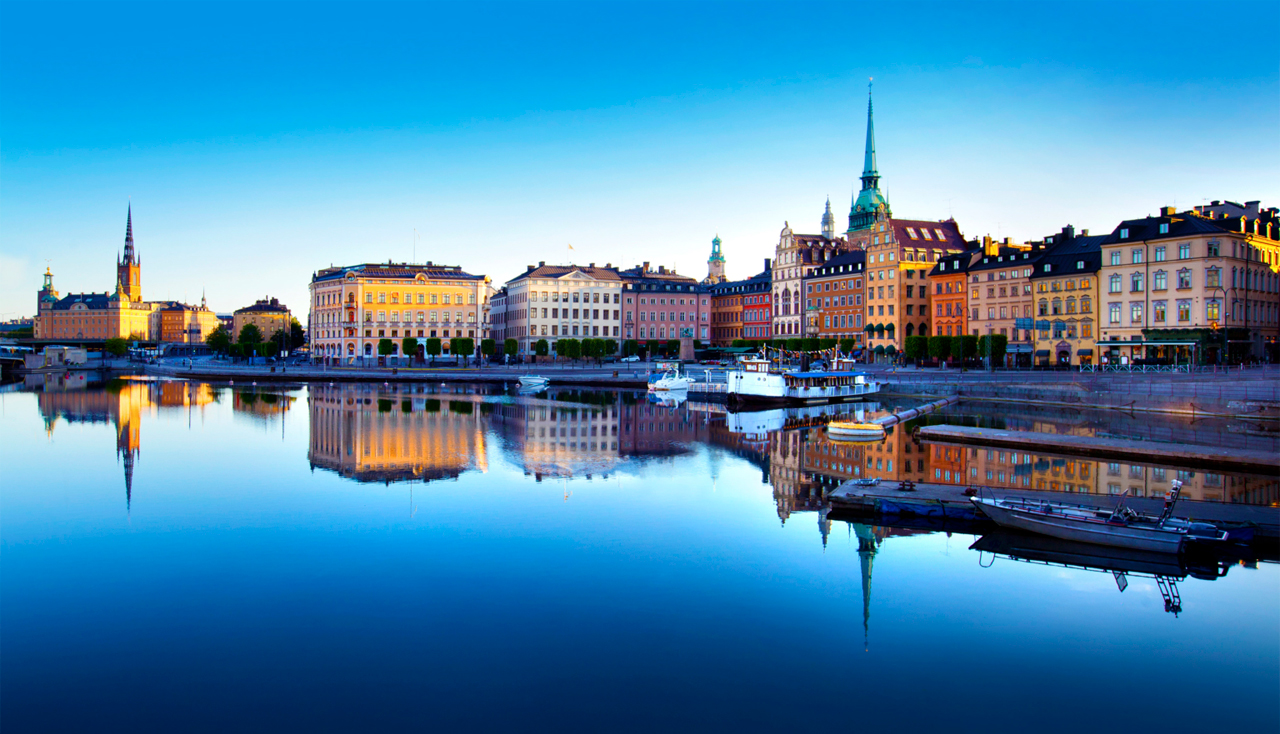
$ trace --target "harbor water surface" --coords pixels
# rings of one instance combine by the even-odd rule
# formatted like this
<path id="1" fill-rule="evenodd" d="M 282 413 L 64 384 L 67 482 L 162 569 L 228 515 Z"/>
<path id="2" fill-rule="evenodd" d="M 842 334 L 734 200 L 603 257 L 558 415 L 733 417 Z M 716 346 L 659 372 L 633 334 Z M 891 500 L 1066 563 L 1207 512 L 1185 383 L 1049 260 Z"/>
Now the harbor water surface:
<path id="1" fill-rule="evenodd" d="M 128 381 L 99 386 L 39 386 L 0 393 L 0 719 L 8 731 L 276 731 L 289 730 L 852 731 L 876 729 L 971 731 L 1275 731 L 1280 729 L 1280 568 L 1266 561 L 1223 562 L 1215 578 L 1179 577 L 1180 610 L 1171 614 L 1155 578 L 1025 562 L 972 549 L 972 534 L 886 526 L 830 514 L 823 495 L 844 479 L 916 472 L 918 479 L 1003 467 L 1002 456 L 954 456 L 891 434 L 877 453 L 829 443 L 814 415 L 734 417 L 713 406 L 654 405 L 637 393 L 560 391 L 524 396 L 479 387 L 253 386 Z M 1157 467 L 1125 468 L 1112 483 L 1108 465 L 1024 457 L 1009 462 L 1009 483 L 1053 480 L 1100 493 L 1115 483 L 1146 486 Z M 1201 499 L 1272 504 L 1276 478 L 1223 475 L 1187 483 Z"/>

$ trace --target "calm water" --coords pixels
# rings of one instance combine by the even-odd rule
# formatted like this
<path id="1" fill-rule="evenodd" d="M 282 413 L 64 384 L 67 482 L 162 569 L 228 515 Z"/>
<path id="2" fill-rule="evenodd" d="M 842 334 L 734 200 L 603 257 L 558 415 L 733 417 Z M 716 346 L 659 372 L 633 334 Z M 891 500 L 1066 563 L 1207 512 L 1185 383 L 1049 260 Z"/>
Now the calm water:
<path id="1" fill-rule="evenodd" d="M 1152 573 L 1175 578 L 1183 610 L 1168 614 L 1156 580 L 1132 568 L 1122 593 L 1112 573 L 1012 561 L 1007 538 L 988 538 L 981 554 L 972 535 L 859 524 L 828 515 L 822 493 L 844 477 L 926 478 L 1007 472 L 1009 486 L 1071 480 L 1071 491 L 1104 492 L 1115 482 L 1148 486 L 1162 467 L 1135 467 L 913 445 L 899 433 L 867 451 L 827 443 L 807 413 L 726 416 L 716 408 L 654 406 L 629 393 L 565 393 L 532 397 L 405 391 L 379 386 L 264 388 L 133 382 L 0 394 L 0 719 L 7 731 L 596 730 L 858 731 L 876 727 L 962 731 L 1276 731 L 1280 724 L 1280 570 L 1272 563 L 1227 563 L 1208 581 L 1175 566 Z M 1275 479 L 1223 474 L 1193 482 L 1202 498 L 1268 503 Z"/>

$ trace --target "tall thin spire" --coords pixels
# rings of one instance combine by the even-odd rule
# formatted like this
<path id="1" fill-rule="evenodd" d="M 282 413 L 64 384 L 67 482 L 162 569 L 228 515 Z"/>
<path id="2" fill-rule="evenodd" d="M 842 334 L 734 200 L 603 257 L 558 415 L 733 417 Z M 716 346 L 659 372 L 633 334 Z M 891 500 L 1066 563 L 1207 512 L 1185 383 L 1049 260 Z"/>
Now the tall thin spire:
<path id="1" fill-rule="evenodd" d="M 830 239 L 835 239 L 835 219 L 831 209 L 830 199 L 828 195 L 826 202 L 825 211 L 822 217 L 822 233 L 825 238 Z"/>
<path id="2" fill-rule="evenodd" d="M 135 256 L 131 217 L 131 202 L 128 209 L 126 232 L 124 251 L 122 262 L 121 264 L 135 264 Z"/>
<path id="3" fill-rule="evenodd" d="M 875 188 L 879 177 L 876 162 L 874 134 L 873 104 L 871 90 L 871 85 L 869 81 L 868 90 L 868 116 L 864 157 L 864 170 L 862 176 L 863 189 Z"/>
<path id="4" fill-rule="evenodd" d="M 880 191 L 875 149 L 873 109 L 870 82 L 868 92 L 868 113 L 864 159 L 864 168 L 861 178 L 861 189 L 855 196 L 849 218 L 849 232 L 869 229 L 879 221 L 891 217 L 891 212 L 887 199 Z"/>

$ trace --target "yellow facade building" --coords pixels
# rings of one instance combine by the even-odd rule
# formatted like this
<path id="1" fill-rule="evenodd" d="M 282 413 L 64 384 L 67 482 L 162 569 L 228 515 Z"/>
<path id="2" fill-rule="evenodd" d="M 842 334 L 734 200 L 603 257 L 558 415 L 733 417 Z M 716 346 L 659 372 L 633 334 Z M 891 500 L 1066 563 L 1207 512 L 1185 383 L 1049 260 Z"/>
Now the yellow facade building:
<path id="1" fill-rule="evenodd" d="M 451 338 L 459 337 L 479 340 L 488 337 L 487 303 L 491 290 L 488 277 L 463 272 L 460 267 L 437 265 L 429 262 L 425 265 L 385 263 L 326 268 L 314 274 L 310 286 L 310 309 L 308 324 L 312 356 L 354 362 L 357 358 L 376 357 L 378 341 L 391 339 L 398 353 L 403 338 L 440 338 L 446 351 Z"/>

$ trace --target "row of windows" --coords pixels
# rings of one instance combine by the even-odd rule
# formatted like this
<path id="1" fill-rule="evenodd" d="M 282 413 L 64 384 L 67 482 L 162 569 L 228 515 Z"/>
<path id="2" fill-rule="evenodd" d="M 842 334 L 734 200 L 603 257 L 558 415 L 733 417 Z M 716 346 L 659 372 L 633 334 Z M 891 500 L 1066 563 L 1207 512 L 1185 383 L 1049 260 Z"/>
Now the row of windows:
<path id="1" fill-rule="evenodd" d="M 530 301 L 537 301 L 540 293 L 542 302 L 601 303 L 602 294 L 604 303 L 609 303 L 610 293 L 603 294 L 596 292 L 581 292 L 577 291 L 564 293 L 543 291 L 541 292 L 531 292 Z M 615 292 L 612 296 L 612 303 L 619 304 L 620 294 Z"/>
<path id="2" fill-rule="evenodd" d="M 1062 299 L 1054 298 L 1051 303 L 1045 299 L 1041 299 L 1038 304 L 1038 315 L 1059 315 L 1064 313 L 1063 307 L 1064 303 Z M 1079 312 L 1088 314 L 1092 309 L 1092 299 L 1087 296 L 1079 298 Z M 1077 314 L 1077 299 L 1070 297 L 1065 300 L 1065 314 Z"/>
<path id="3" fill-rule="evenodd" d="M 541 318 L 563 318 L 601 320 L 601 309 L 572 309 L 572 316 L 569 309 L 551 308 L 541 308 Z M 530 318 L 536 318 L 539 316 L 537 307 L 530 307 L 529 312 Z M 619 310 L 612 310 L 612 319 L 616 321 L 619 317 Z M 608 309 L 603 309 L 603 319 L 608 320 L 610 312 Z M 547 315 L 550 309 L 550 316 Z M 683 312 L 681 317 L 683 321 Z"/>
<path id="4" fill-rule="evenodd" d="M 551 325 L 549 334 L 547 325 L 532 326 L 531 331 L 532 336 L 611 336 L 617 337 L 619 333 L 619 327 L 613 326 L 611 335 L 609 327 L 578 325 L 566 326 L 562 329 L 557 325 Z"/>

